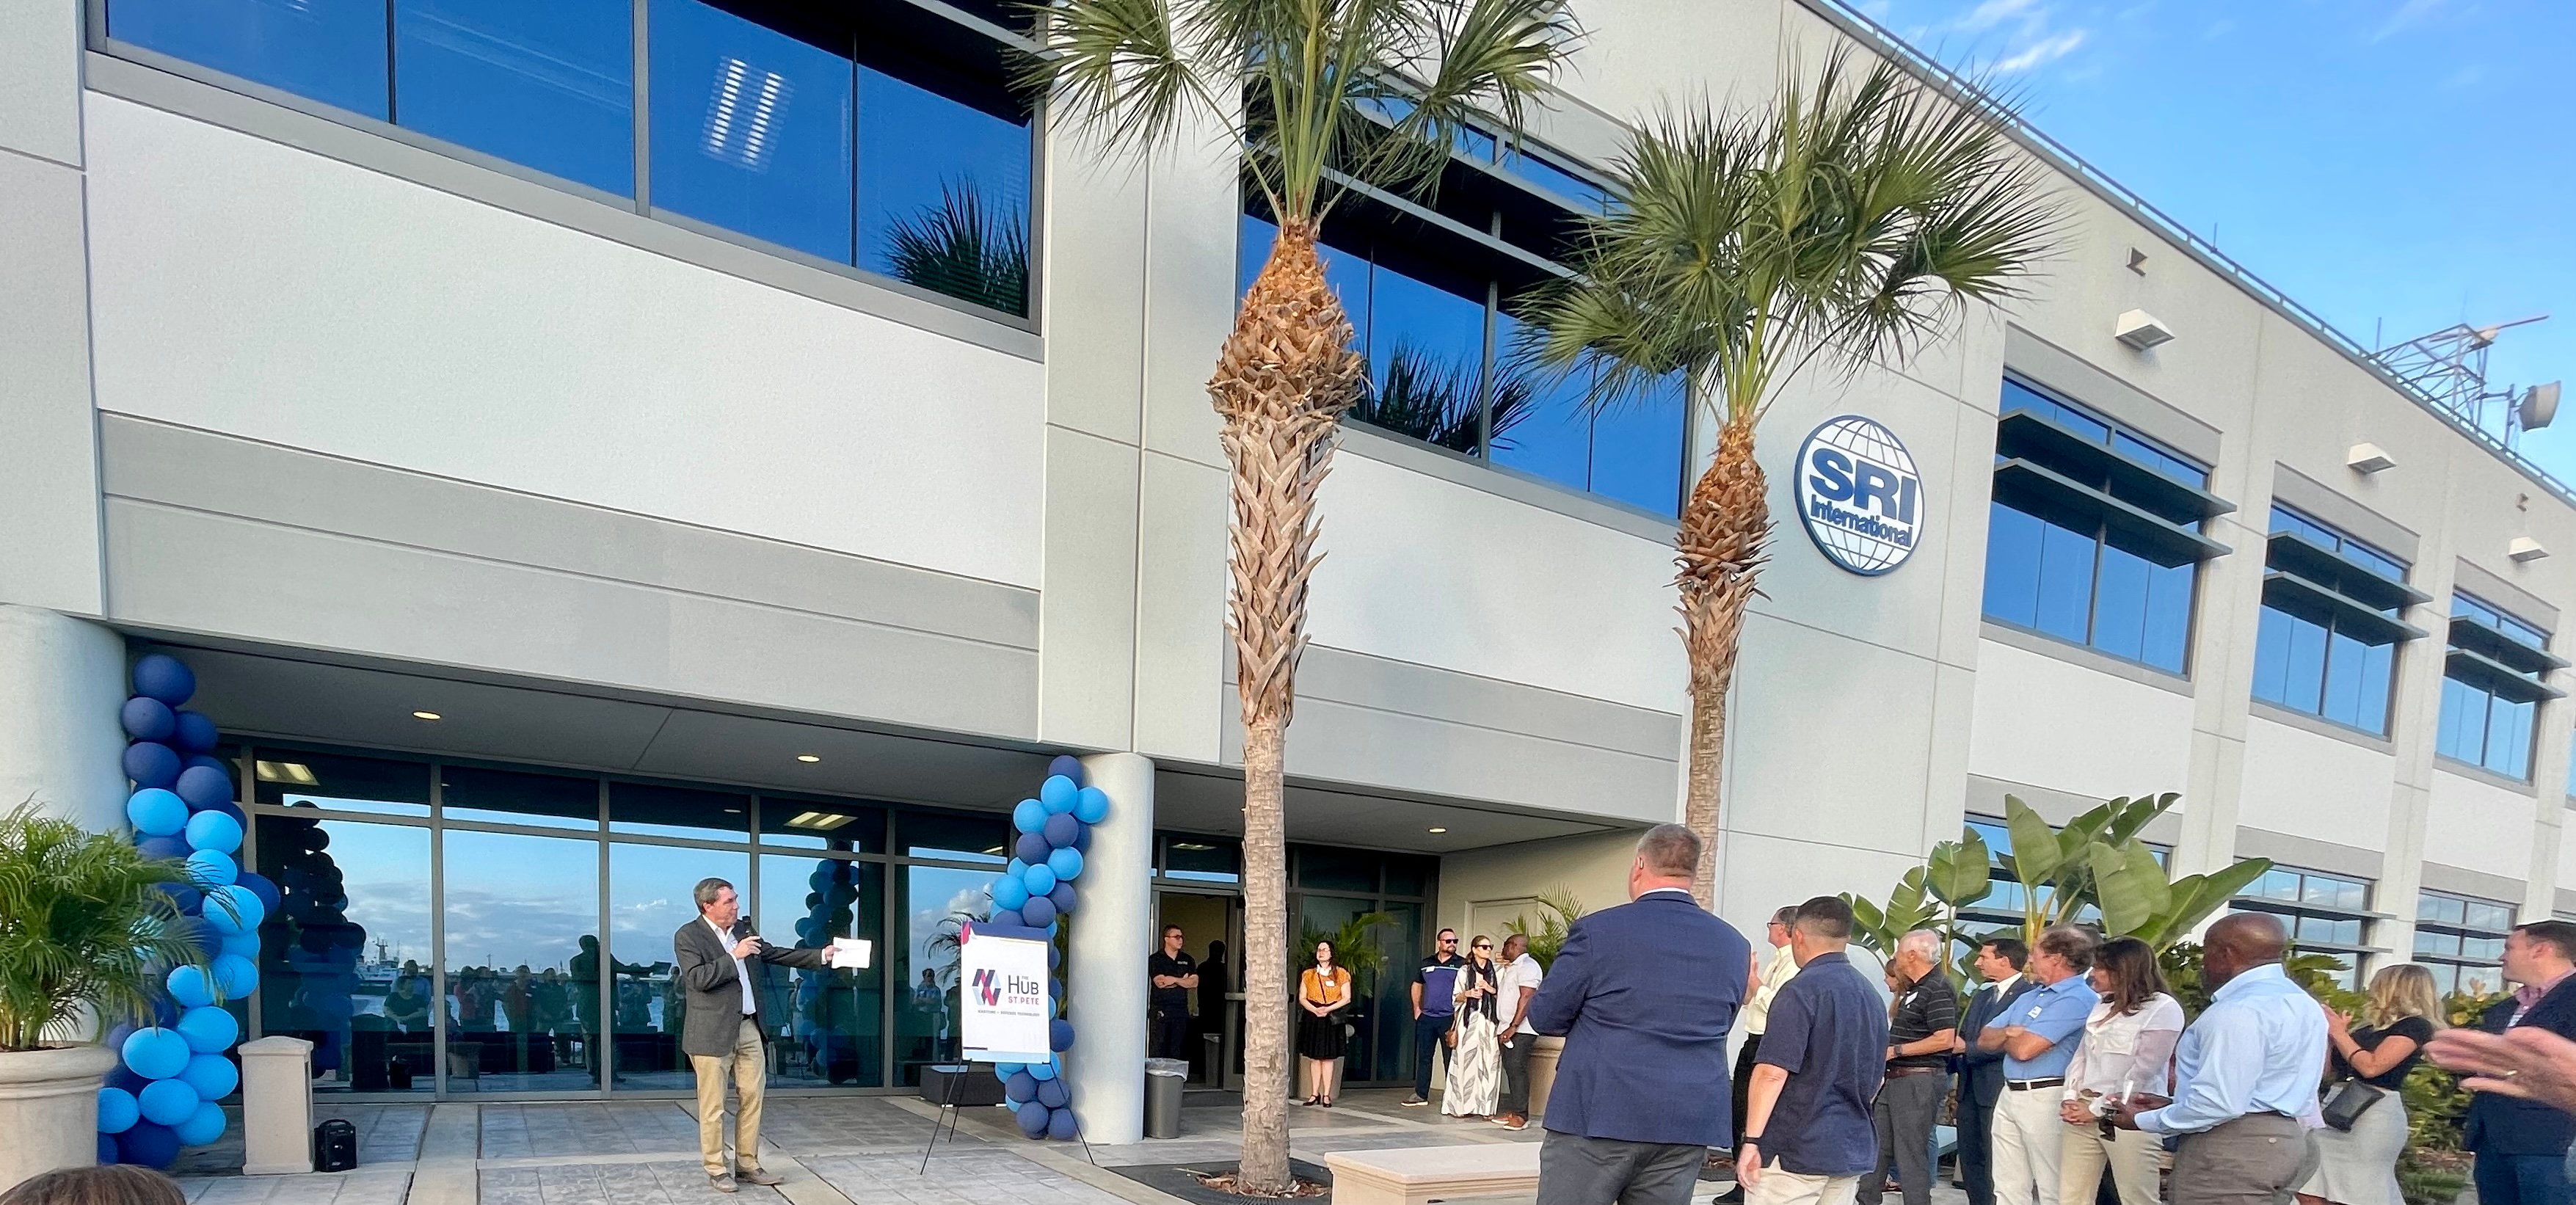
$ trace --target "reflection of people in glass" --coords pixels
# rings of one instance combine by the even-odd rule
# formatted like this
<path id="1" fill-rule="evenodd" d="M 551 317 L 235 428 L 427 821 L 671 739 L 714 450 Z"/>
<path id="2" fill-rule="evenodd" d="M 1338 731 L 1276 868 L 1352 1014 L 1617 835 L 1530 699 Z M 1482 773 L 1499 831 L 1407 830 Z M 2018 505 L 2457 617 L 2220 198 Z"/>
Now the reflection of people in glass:
<path id="1" fill-rule="evenodd" d="M 429 1001 L 418 975 L 407 972 L 398 976 L 385 1001 L 384 1016 L 398 1031 L 407 1034 L 423 1033 L 429 1031 Z"/>

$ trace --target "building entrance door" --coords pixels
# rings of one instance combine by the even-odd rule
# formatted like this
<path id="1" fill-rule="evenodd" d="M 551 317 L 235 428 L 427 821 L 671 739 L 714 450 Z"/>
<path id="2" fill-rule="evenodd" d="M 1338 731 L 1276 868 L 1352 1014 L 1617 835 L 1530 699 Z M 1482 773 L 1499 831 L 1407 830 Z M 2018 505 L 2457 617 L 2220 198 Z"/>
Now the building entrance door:
<path id="1" fill-rule="evenodd" d="M 1165 888 L 1157 891 L 1156 942 L 1163 928 L 1178 924 L 1184 931 L 1184 950 L 1200 962 L 1200 987 L 1193 993 L 1189 1053 L 1193 1085 L 1234 1088 L 1240 1085 L 1243 997 L 1241 988 L 1242 902 L 1238 895 Z"/>

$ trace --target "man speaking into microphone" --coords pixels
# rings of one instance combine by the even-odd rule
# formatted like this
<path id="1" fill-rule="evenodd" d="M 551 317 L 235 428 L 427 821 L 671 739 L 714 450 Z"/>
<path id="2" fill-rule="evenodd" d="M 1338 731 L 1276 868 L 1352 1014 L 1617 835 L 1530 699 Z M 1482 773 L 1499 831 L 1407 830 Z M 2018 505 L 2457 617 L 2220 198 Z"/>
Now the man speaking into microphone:
<path id="1" fill-rule="evenodd" d="M 760 1016 L 768 963 L 818 969 L 833 964 L 833 951 L 819 948 L 784 948 L 770 945 L 743 919 L 737 891 L 727 880 L 711 877 L 698 881 L 692 893 L 700 916 L 674 933 L 674 973 L 685 994 L 686 1011 L 680 1045 L 695 1072 L 702 1160 L 713 1187 L 720 1192 L 736 1192 L 737 1181 L 774 1186 L 782 1181 L 759 1166 L 759 1135 L 767 1068 L 764 1044 L 768 1034 Z M 736 1087 L 735 1160 L 728 1165 L 723 1143 L 723 1107 L 728 1070 Z"/>

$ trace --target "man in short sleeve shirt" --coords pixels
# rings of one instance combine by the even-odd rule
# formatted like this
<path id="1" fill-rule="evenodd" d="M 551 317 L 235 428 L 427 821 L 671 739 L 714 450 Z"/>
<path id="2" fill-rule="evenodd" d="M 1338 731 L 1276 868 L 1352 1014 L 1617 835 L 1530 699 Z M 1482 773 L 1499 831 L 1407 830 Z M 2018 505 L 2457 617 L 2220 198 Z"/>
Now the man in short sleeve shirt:
<path id="1" fill-rule="evenodd" d="M 1454 929 L 1442 928 L 1437 935 L 1438 949 L 1419 963 L 1412 973 L 1410 990 L 1415 1029 L 1414 1076 L 1413 1094 L 1400 1104 L 1415 1108 L 1428 1104 L 1434 1053 L 1442 1049 L 1453 1023 L 1455 976 L 1464 959 L 1457 953 L 1458 937 Z"/>
<path id="2" fill-rule="evenodd" d="M 1980 1048 L 2004 1053 L 2004 1090 L 1993 1115 L 1991 1140 L 1995 1198 L 1999 1205 L 2084 1205 L 2058 1202 L 2060 1142 L 2065 1126 L 2059 1112 L 2065 1074 L 2098 997 L 2086 980 L 2098 942 L 2088 930 L 2063 924 L 2044 931 L 2028 962 L 2027 971 L 2038 986 L 2022 994 L 2007 1013 L 1996 1018 L 1979 1035 Z"/>
<path id="3" fill-rule="evenodd" d="M 1736 1173 L 1750 1205 L 1851 1205 L 1863 1175 L 1875 1176 L 1879 1157 L 1871 1110 L 1886 1068 L 1889 1022 L 1879 995 L 1844 954 L 1854 919 L 1848 905 L 1835 897 L 1819 897 L 1797 907 L 1788 936 L 1800 970 L 1773 998 L 1748 1095 L 1748 1116 L 1736 1154 Z"/>

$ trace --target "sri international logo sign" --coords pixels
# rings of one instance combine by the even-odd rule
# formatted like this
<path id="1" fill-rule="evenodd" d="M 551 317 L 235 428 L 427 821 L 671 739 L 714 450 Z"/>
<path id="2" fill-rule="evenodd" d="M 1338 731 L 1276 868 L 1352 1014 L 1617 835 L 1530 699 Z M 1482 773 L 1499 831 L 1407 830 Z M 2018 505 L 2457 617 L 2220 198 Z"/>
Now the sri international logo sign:
<path id="1" fill-rule="evenodd" d="M 1852 414 L 1826 420 L 1801 444 L 1796 463 L 1795 495 L 1801 521 L 1816 546 L 1829 560 L 1851 573 L 1876 576 L 1893 571 L 1912 555 L 1921 533 L 1922 479 L 1908 451 L 1891 431 L 1876 421 Z"/>

